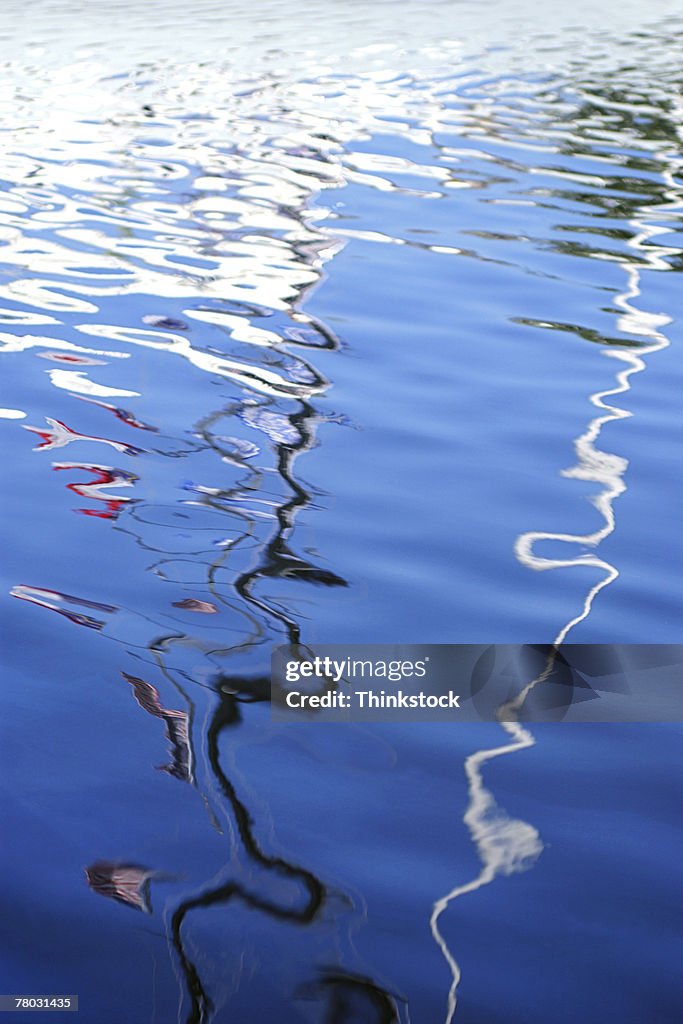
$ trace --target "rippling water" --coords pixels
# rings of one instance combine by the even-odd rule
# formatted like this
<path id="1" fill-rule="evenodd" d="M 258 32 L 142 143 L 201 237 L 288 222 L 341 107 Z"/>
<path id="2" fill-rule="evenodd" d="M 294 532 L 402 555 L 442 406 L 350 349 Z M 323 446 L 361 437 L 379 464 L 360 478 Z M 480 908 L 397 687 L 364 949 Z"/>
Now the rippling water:
<path id="1" fill-rule="evenodd" d="M 8 2 L 2 13 L 0 173 L 0 437 L 6 484 L 0 513 L 3 541 L 3 992 L 77 992 L 86 1024 L 246 1021 L 457 1024 L 671 1024 L 680 1020 L 680 730 L 677 726 L 507 727 L 272 725 L 267 704 L 270 648 L 282 638 L 342 642 L 681 642 L 683 584 L 680 273 L 683 263 L 681 14 L 671 2 L 538 11 L 527 3 L 313 3 L 300 13 L 289 0 L 247 8 L 202 1 L 194 3 Z"/>

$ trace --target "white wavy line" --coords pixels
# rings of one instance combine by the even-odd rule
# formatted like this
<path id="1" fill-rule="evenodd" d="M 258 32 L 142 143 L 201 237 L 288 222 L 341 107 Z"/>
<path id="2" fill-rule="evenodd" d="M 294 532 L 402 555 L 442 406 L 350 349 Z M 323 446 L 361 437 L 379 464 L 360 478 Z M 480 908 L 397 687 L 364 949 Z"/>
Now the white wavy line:
<path id="1" fill-rule="evenodd" d="M 658 329 L 672 321 L 667 315 L 646 313 L 632 303 L 640 294 L 640 276 L 643 256 L 649 270 L 671 270 L 664 256 L 681 253 L 679 248 L 657 247 L 656 253 L 646 246 L 650 238 L 673 229 L 632 219 L 631 224 L 638 232 L 628 243 L 642 257 L 638 263 L 625 260 L 620 264 L 627 274 L 626 288 L 614 301 L 622 312 L 617 325 L 622 332 L 651 338 L 651 343 L 636 350 L 606 349 L 603 354 L 627 364 L 616 375 L 616 386 L 591 395 L 590 401 L 599 411 L 575 443 L 577 464 L 563 473 L 566 477 L 601 483 L 604 488 L 592 500 L 605 524 L 593 533 L 579 534 L 533 530 L 519 536 L 515 544 L 515 554 L 522 564 L 537 571 L 582 566 L 603 569 L 606 575 L 589 589 L 580 612 L 568 621 L 557 634 L 543 672 L 524 687 L 514 700 L 498 709 L 502 727 L 513 740 L 498 747 L 476 751 L 467 758 L 464 766 L 468 784 L 468 805 L 463 819 L 475 844 L 483 867 L 474 879 L 456 887 L 435 902 L 430 919 L 430 931 L 451 972 L 452 980 L 448 994 L 445 1024 L 451 1024 L 455 1014 L 461 970 L 438 926 L 441 917 L 453 901 L 490 883 L 499 875 L 526 869 L 544 849 L 538 831 L 528 823 L 512 819 L 498 807 L 491 792 L 484 785 L 483 768 L 489 761 L 536 745 L 534 735 L 514 719 L 532 690 L 551 675 L 558 649 L 573 628 L 588 617 L 597 594 L 617 578 L 619 569 L 594 554 L 586 553 L 562 559 L 541 557 L 533 551 L 537 542 L 547 540 L 596 547 L 616 528 L 613 503 L 626 488 L 623 478 L 629 460 L 600 450 L 595 446 L 604 424 L 631 416 L 630 412 L 605 400 L 631 390 L 630 377 L 647 369 L 644 357 L 670 346 L 670 340 Z M 669 165 L 661 172 L 667 186 L 668 207 L 641 207 L 643 213 L 678 216 L 683 205 L 675 178 L 681 162 L 664 155 Z"/>

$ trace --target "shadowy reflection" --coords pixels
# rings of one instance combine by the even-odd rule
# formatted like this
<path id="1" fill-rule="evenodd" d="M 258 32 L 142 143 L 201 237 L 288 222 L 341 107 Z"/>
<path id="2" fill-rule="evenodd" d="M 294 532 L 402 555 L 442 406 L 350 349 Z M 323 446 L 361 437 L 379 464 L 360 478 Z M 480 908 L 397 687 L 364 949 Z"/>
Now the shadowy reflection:
<path id="1" fill-rule="evenodd" d="M 395 1000 L 370 979 L 348 973 L 333 971 L 325 974 L 319 985 L 327 1001 L 325 1024 L 354 1024 L 358 1022 L 365 1024 L 396 1024 L 399 1018 Z"/>
<path id="2" fill-rule="evenodd" d="M 158 427 L 149 424 L 141 421 L 130 411 L 106 402 L 98 400 L 82 395 L 73 395 L 78 399 L 92 404 L 109 411 L 118 419 L 130 426 L 139 429 L 151 432 L 158 432 Z"/>
<path id="3" fill-rule="evenodd" d="M 226 862 L 219 874 L 166 910 L 167 932 L 185 992 L 184 1018 L 188 1024 L 209 1024 L 220 993 L 213 991 L 208 966 L 188 937 L 188 919 L 214 907 L 238 907 L 299 929 L 313 929 L 341 903 L 340 928 L 347 929 L 351 898 L 335 892 L 309 867 L 268 851 L 260 840 L 251 808 L 221 760 L 221 742 L 229 731 L 238 729 L 249 706 L 270 701 L 270 677 L 231 671 L 231 661 L 281 637 L 298 644 L 301 636 L 300 618 L 289 604 L 262 593 L 267 580 L 345 588 L 345 578 L 296 551 L 293 538 L 297 514 L 313 505 L 313 492 L 297 477 L 296 459 L 315 446 L 321 416 L 313 401 L 328 382 L 301 353 L 339 348 L 335 334 L 299 309 L 307 291 L 319 278 L 318 265 L 331 244 L 329 238 L 314 236 L 302 207 L 292 203 L 277 209 L 294 240 L 276 248 L 276 257 L 297 270 L 273 306 L 227 297 L 205 300 L 187 308 L 188 322 L 161 313 L 142 317 L 149 330 L 113 325 L 82 324 L 81 331 L 183 357 L 196 368 L 244 389 L 237 399 L 200 420 L 192 429 L 193 450 L 212 454 L 219 482 L 229 473 L 229 483 L 215 486 L 213 480 L 186 481 L 183 501 L 151 510 L 143 500 L 106 509 L 117 522 L 113 529 L 129 534 L 141 549 L 156 553 L 151 570 L 165 580 L 168 567 L 178 563 L 177 537 L 210 534 L 212 550 L 183 551 L 182 565 L 196 567 L 190 595 L 169 603 L 184 614 L 182 630 L 153 635 L 145 651 L 159 672 L 185 701 L 187 710 L 169 709 L 156 686 L 136 673 L 122 672 L 140 708 L 163 723 L 172 761 L 161 769 L 194 787 L 205 804 L 211 824 L 226 838 Z M 293 999 L 298 987 L 312 994 L 328 1024 L 389 1024 L 400 1019 L 394 997 L 364 973 L 353 974 L 340 964 L 318 972 L 314 953 L 303 978 L 292 977 Z M 151 873 L 134 865 L 100 862 L 87 870 L 88 884 L 102 894 L 148 911 Z M 226 330 L 229 342 L 257 346 L 252 363 L 197 346 L 190 334 L 195 320 Z M 102 500 L 101 488 L 124 480 L 111 467 L 81 466 L 101 475 L 88 485 L 68 485 L 77 493 Z M 41 447 L 58 447 L 82 437 L 57 420 L 47 420 L 51 430 L 32 428 L 43 440 Z M 115 405 L 87 397 L 89 401 L 133 428 L 155 429 Z M 233 639 L 222 629 L 228 608 L 245 624 Z M 203 726 L 199 726 L 194 706 L 203 693 L 211 696 Z M 197 655 L 210 673 L 197 689 Z M 278 316 L 278 329 L 269 331 L 259 325 Z M 305 240 L 299 243 L 293 224 Z"/>
<path id="4" fill-rule="evenodd" d="M 295 475 L 295 460 L 316 443 L 316 428 L 321 419 L 310 402 L 299 398 L 293 411 L 283 411 L 273 399 L 248 397 L 203 419 L 194 434 L 240 477 L 230 486 L 218 488 L 196 483 L 185 484 L 193 497 L 183 502 L 187 508 L 209 508 L 243 524 L 221 547 L 213 561 L 200 560 L 213 601 L 193 597 L 172 603 L 185 611 L 216 612 L 222 604 L 250 609 L 253 624 L 248 636 L 240 636 L 234 645 L 218 649 L 214 639 L 209 647 L 201 635 L 168 636 L 150 646 L 165 677 L 177 687 L 177 676 L 194 685 L 193 675 L 175 664 L 174 651 L 197 648 L 216 665 L 272 635 L 273 627 L 282 630 L 290 643 L 299 642 L 302 627 L 294 613 L 258 592 L 262 580 L 289 580 L 327 586 L 346 586 L 346 580 L 294 552 L 291 541 L 297 513 L 312 503 L 311 492 Z M 199 959 L 186 938 L 186 922 L 195 912 L 236 903 L 249 910 L 298 927 L 314 927 L 331 896 L 323 880 L 306 867 L 266 851 L 257 838 L 252 813 L 221 762 L 220 741 L 228 730 L 238 728 L 248 705 L 270 701 L 270 675 L 242 675 L 219 669 L 211 679 L 215 705 L 199 738 L 208 773 L 198 785 L 207 804 L 217 797 L 239 844 L 222 872 L 225 876 L 179 902 L 168 915 L 168 931 L 189 1001 L 186 1024 L 207 1024 L 214 1016 L 215 1004 Z M 399 1020 L 394 998 L 368 977 L 346 973 L 342 966 L 325 972 L 321 981 L 303 983 L 321 1002 L 325 1021 L 369 1024 Z M 163 721 L 174 752 L 174 774 L 197 784 L 196 776 L 185 769 L 195 763 L 191 726 L 192 712 L 169 711 L 162 705 L 158 690 L 148 682 L 124 672 L 140 707 Z M 216 584 L 216 573 L 228 558 L 236 558 L 246 538 L 256 542 L 249 549 L 250 567 L 232 575 L 229 587 Z M 246 438 L 216 434 L 216 426 L 226 419 L 260 433 L 267 441 L 264 449 Z M 128 533 L 142 518 L 128 516 L 124 528 Z M 263 463 L 270 451 L 274 467 L 265 473 Z M 163 555 L 163 533 L 158 538 L 154 549 Z M 345 911 L 352 901 L 341 896 Z"/>
<path id="5" fill-rule="evenodd" d="M 266 617 L 257 630 L 260 634 L 279 623 L 290 643 L 300 640 L 300 624 L 284 607 L 255 592 L 259 581 L 269 579 L 293 580 L 328 586 L 347 586 L 346 580 L 330 570 L 316 565 L 293 551 L 290 542 L 297 514 L 312 503 L 312 495 L 295 476 L 295 459 L 316 445 L 316 429 L 321 420 L 313 405 L 304 398 L 299 399 L 293 413 L 281 411 L 273 399 L 256 399 L 249 397 L 205 418 L 197 427 L 197 434 L 221 459 L 246 473 L 232 486 L 220 489 L 188 482 L 187 489 L 198 495 L 200 504 L 228 513 L 244 523 L 244 530 L 223 545 L 223 554 L 209 569 L 209 583 L 220 565 L 247 538 L 258 538 L 257 557 L 252 567 L 235 575 L 231 589 L 245 604 Z M 253 461 L 261 450 L 248 439 L 216 435 L 213 428 L 223 418 L 240 420 L 248 427 L 261 433 L 268 439 L 274 458 L 274 467 L 283 497 L 271 496 L 272 473 L 265 477 L 262 466 Z M 330 332 L 321 333 L 321 348 L 338 344 Z M 247 646 L 257 638 L 252 635 L 239 645 Z M 309 335 L 313 333 L 313 323 L 308 326 Z"/>
<path id="6" fill-rule="evenodd" d="M 181 601 L 173 602 L 173 606 L 182 609 L 205 614 L 215 614 L 219 611 L 216 606 L 210 602 L 189 598 Z"/>
<path id="7" fill-rule="evenodd" d="M 189 715 L 185 712 L 167 709 L 162 706 L 159 694 L 155 687 L 141 679 L 122 671 L 122 674 L 132 687 L 135 698 L 140 707 L 151 715 L 164 721 L 166 736 L 170 744 L 172 760 L 169 765 L 160 766 L 159 770 L 164 771 L 182 781 L 193 782 L 193 775 L 192 771 L 193 757 L 189 739 Z"/>
<path id="8" fill-rule="evenodd" d="M 16 585 L 10 591 L 11 596 L 54 611 L 78 625 L 97 630 L 101 630 L 106 625 L 106 620 L 96 618 L 83 612 L 77 610 L 79 606 L 107 613 L 117 613 L 118 607 L 77 597 L 56 591 L 22 585 Z"/>
<path id="9" fill-rule="evenodd" d="M 136 864 L 99 861 L 86 869 L 86 877 L 88 885 L 95 893 L 117 901 L 135 909 L 148 913 L 152 912 L 150 893 L 150 879 L 155 877 L 155 872 Z"/>
<path id="10" fill-rule="evenodd" d="M 252 866 L 260 869 L 258 890 L 233 879 L 202 891 L 198 896 L 182 901 L 171 916 L 171 936 L 185 980 L 190 1000 L 187 1024 L 204 1024 L 211 1016 L 212 1002 L 202 983 L 200 972 L 187 950 L 182 934 L 183 923 L 191 911 L 239 900 L 250 908 L 281 920 L 301 925 L 310 924 L 321 909 L 326 895 L 325 886 L 315 874 L 282 858 L 265 854 L 255 837 L 252 817 L 220 763 L 219 738 L 224 729 L 237 725 L 240 720 L 239 704 L 266 698 L 267 678 L 252 682 L 239 679 L 222 681 L 222 687 L 229 685 L 235 692 L 223 693 L 213 715 L 206 734 L 208 760 L 219 790 L 231 811 L 244 850 Z M 269 874 L 293 883 L 296 896 L 287 888 L 287 902 L 267 896 Z"/>

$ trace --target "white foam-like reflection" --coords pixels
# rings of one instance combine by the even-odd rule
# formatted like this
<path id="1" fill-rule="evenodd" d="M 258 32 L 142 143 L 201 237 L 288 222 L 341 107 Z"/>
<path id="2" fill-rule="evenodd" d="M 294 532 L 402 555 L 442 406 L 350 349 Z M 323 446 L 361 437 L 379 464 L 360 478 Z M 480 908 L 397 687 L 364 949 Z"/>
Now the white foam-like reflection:
<path id="1" fill-rule="evenodd" d="M 139 397 L 139 392 L 118 388 L 109 387 L 90 380 L 84 372 L 55 369 L 47 371 L 52 384 L 58 388 L 84 395 L 96 397 Z"/>
<path id="2" fill-rule="evenodd" d="M 299 384 L 272 370 L 219 356 L 194 348 L 187 337 L 165 331 L 147 331 L 140 329 L 83 323 L 76 328 L 87 334 L 112 340 L 119 340 L 129 344 L 168 352 L 182 357 L 198 369 L 211 374 L 228 378 L 251 390 L 274 396 L 290 395 L 295 397 L 314 393 L 324 386 L 322 381 L 316 386 Z"/>

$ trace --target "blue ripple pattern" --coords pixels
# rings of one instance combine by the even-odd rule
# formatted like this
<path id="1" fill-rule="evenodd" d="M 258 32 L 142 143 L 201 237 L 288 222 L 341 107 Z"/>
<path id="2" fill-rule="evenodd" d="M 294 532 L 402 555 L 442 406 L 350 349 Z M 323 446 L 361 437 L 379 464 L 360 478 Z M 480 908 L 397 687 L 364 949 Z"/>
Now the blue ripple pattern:
<path id="1" fill-rule="evenodd" d="M 239 1020 L 349 1024 L 676 1024 L 680 1021 L 680 727 L 523 725 L 515 717 L 526 696 L 551 676 L 554 656 L 503 710 L 501 725 L 285 725 L 269 720 L 269 656 L 274 643 L 343 642 L 680 643 L 683 605 L 679 274 L 683 268 L 681 16 L 673 2 L 552 5 L 541 15 L 526 2 L 315 3 L 296 11 L 291 0 L 264 0 L 258 10 L 210 0 L 77 5 L 73 0 L 8 1 L 1 17 L 0 111 L 0 438 L 6 485 L 0 515 L 3 542 L 3 816 L 0 992 L 78 992 L 85 1024 L 225 1024 Z"/>

